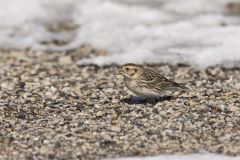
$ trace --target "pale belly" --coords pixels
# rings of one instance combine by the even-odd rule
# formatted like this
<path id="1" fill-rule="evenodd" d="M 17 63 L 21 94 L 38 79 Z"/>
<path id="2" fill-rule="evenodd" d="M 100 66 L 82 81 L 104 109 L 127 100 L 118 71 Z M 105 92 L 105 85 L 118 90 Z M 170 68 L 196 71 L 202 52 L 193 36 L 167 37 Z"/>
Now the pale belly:
<path id="1" fill-rule="evenodd" d="M 161 93 L 159 92 L 154 92 L 153 90 L 143 87 L 142 88 L 138 87 L 134 81 L 125 81 L 125 83 L 128 89 L 130 90 L 135 94 L 139 96 L 146 97 L 157 97 L 161 96 Z"/>

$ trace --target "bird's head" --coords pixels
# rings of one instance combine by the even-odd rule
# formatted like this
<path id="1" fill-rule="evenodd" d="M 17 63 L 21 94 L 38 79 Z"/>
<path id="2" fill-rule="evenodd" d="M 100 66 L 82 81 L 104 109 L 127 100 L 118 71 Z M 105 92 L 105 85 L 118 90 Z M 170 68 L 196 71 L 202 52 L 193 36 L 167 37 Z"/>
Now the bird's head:
<path id="1" fill-rule="evenodd" d="M 120 65 L 119 73 L 125 77 L 126 78 L 132 79 L 136 79 L 139 78 L 139 77 L 143 71 L 143 68 L 139 65 L 138 65 L 131 63 L 127 63 L 129 64 L 125 64 L 121 66 Z"/>

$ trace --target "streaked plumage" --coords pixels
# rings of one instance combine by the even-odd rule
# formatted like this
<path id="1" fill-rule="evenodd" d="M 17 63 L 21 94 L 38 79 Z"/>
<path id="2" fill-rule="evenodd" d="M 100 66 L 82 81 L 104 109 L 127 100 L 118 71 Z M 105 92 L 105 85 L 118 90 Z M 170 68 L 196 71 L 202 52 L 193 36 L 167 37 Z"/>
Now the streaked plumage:
<path id="1" fill-rule="evenodd" d="M 142 66 L 130 63 L 129 63 L 120 67 L 120 71 L 119 69 L 120 74 L 122 74 L 124 78 L 124 82 L 128 89 L 130 90 L 137 95 L 145 97 L 158 97 L 163 95 L 165 91 L 183 90 L 187 90 L 188 88 L 181 84 L 174 82 L 171 81 L 166 78 L 159 73 L 155 71 L 150 69 L 144 68 Z"/>

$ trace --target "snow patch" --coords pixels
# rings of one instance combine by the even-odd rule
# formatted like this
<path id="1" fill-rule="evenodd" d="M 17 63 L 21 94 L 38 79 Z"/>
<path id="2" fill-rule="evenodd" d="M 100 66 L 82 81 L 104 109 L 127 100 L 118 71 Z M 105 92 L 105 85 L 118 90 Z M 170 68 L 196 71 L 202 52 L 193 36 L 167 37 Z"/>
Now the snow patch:
<path id="1" fill-rule="evenodd" d="M 226 67 L 240 67 L 240 45 L 238 45 L 240 38 L 240 21 L 239 17 L 229 14 L 226 9 L 226 5 L 230 2 L 229 0 L 187 0 L 183 1 L 175 0 L 135 0 L 131 1 L 125 0 L 53 0 L 25 0 L 23 4 L 21 0 L 0 0 L 0 16 L 1 20 L 0 29 L 0 48 L 12 49 L 13 48 L 20 49 L 29 48 L 35 50 L 67 50 L 76 48 L 83 44 L 89 44 L 94 47 L 108 50 L 111 54 L 105 57 L 94 57 L 90 59 L 83 59 L 78 62 L 80 64 L 94 63 L 100 65 L 115 63 L 122 64 L 130 61 L 137 63 L 187 63 L 200 68 L 204 68 L 213 65 L 223 65 Z M 48 26 L 54 24 L 67 22 L 69 21 L 76 25 L 73 33 L 64 33 L 49 31 Z M 67 44 L 60 46 L 50 46 L 44 44 L 53 40 L 65 40 L 69 40 Z M 233 0 L 231 2 L 240 2 L 239 0 Z"/>

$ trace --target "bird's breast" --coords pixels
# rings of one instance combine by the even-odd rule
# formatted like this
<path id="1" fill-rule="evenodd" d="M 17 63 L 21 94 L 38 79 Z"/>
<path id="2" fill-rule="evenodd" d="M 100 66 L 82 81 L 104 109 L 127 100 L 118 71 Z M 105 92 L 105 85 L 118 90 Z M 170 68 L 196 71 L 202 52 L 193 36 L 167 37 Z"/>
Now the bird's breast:
<path id="1" fill-rule="evenodd" d="M 138 87 L 135 81 L 131 80 L 127 80 L 126 79 L 125 84 L 127 87 L 127 88 L 133 92 L 135 92 L 136 91 Z"/>
<path id="2" fill-rule="evenodd" d="M 127 81 L 125 81 L 125 83 L 126 87 L 130 90 L 135 94 L 141 96 L 148 97 L 155 96 L 153 97 L 158 96 L 159 96 L 159 93 L 155 91 L 150 89 L 151 88 L 144 87 L 140 85 L 138 85 L 137 81 L 131 80 Z"/>

